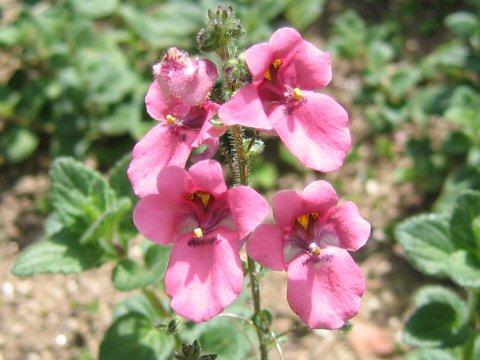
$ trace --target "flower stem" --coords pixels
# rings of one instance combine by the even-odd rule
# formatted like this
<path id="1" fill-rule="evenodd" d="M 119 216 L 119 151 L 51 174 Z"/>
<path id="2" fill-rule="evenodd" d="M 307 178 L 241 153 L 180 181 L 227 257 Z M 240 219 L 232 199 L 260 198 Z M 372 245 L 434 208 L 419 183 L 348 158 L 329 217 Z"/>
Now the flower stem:
<path id="1" fill-rule="evenodd" d="M 478 323 L 477 304 L 480 300 L 480 292 L 474 289 L 468 289 L 468 295 L 469 317 L 468 323 L 470 327 L 470 336 L 465 343 L 463 349 L 463 353 L 462 360 L 474 360 L 474 346 L 477 333 L 477 321 Z"/>
<path id="2" fill-rule="evenodd" d="M 231 131 L 237 157 L 240 182 L 243 185 L 248 185 L 248 161 L 245 152 L 243 141 L 242 130 L 239 125 L 231 126 Z M 260 289 L 257 277 L 256 268 L 254 260 L 248 257 L 247 264 L 250 281 L 250 285 L 255 317 L 263 321 L 261 317 L 261 312 Z M 259 348 L 261 356 L 261 360 L 268 360 L 268 355 L 266 341 L 267 340 L 264 331 L 256 326 L 256 330 L 259 342 Z"/>

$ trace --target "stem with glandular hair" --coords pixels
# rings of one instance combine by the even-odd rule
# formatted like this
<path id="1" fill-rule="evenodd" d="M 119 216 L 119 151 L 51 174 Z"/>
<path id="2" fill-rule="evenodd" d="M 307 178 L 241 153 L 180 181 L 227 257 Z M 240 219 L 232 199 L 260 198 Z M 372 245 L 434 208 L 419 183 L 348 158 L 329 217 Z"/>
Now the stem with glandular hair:
<path id="1" fill-rule="evenodd" d="M 244 185 L 248 185 L 248 162 L 243 143 L 242 129 L 239 125 L 231 126 L 231 131 L 237 157 L 240 184 Z M 250 283 L 250 287 L 254 310 L 254 316 L 261 321 L 263 321 L 260 315 L 262 310 L 261 307 L 259 282 L 258 282 L 255 263 L 249 256 L 247 262 Z M 268 355 L 266 341 L 267 340 L 264 331 L 257 326 L 256 330 L 258 338 L 261 357 L 261 360 L 268 360 Z"/>

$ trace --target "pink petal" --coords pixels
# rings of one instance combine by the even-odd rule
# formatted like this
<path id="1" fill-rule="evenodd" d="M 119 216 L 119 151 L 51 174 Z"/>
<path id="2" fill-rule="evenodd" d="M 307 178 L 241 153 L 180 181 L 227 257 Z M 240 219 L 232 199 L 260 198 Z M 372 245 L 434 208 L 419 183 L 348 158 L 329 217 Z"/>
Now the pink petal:
<path id="1" fill-rule="evenodd" d="M 273 198 L 272 203 L 273 210 L 273 214 L 276 224 L 281 228 L 287 230 L 291 229 L 294 226 L 296 217 L 297 217 L 305 213 L 302 203 L 302 195 L 296 191 L 290 190 L 285 190 L 276 193 Z"/>
<path id="2" fill-rule="evenodd" d="M 208 101 L 202 105 L 207 109 L 207 114 L 204 122 L 200 130 L 195 146 L 198 146 L 203 143 L 208 139 L 222 136 L 226 131 L 226 127 L 222 125 L 223 126 L 215 126 L 211 124 L 210 119 L 217 113 L 220 106 L 216 103 Z"/>
<path id="3" fill-rule="evenodd" d="M 208 138 L 210 139 L 206 139 L 202 145 L 206 145 L 206 149 L 204 151 L 193 156 L 191 158 L 192 163 L 196 163 L 203 160 L 211 159 L 216 153 L 219 147 L 220 143 L 220 142 L 218 138 Z"/>
<path id="4" fill-rule="evenodd" d="M 188 78 L 183 82 L 179 82 L 178 86 L 176 89 L 176 93 L 180 100 L 193 106 L 200 104 L 205 100 L 213 86 L 218 76 L 216 65 L 212 62 L 208 60 L 199 60 L 192 63 L 196 71 L 195 75 Z"/>
<path id="5" fill-rule="evenodd" d="M 253 46 L 248 49 L 245 54 L 247 63 L 249 69 L 252 74 L 255 84 L 260 81 L 263 81 L 266 70 L 270 67 L 270 65 L 274 60 L 271 46 L 267 43 L 262 43 Z"/>
<path id="6" fill-rule="evenodd" d="M 283 247 L 284 249 L 284 239 L 283 241 L 284 232 L 278 226 L 270 224 L 265 224 L 259 226 L 252 234 L 247 241 L 246 246 L 247 255 L 249 256 L 261 265 L 270 269 L 280 271 L 285 269 Z"/>
<path id="7" fill-rule="evenodd" d="M 158 175 L 156 183 L 157 191 L 159 195 L 163 198 L 168 199 L 172 201 L 179 202 L 186 199 L 186 194 L 188 194 L 194 186 L 192 181 L 183 167 L 177 166 L 168 166 L 161 171 Z"/>
<path id="8" fill-rule="evenodd" d="M 204 160 L 192 165 L 188 172 L 196 188 L 195 190 L 201 190 L 205 191 L 209 193 L 215 197 L 219 197 L 225 193 L 227 189 L 224 179 L 223 172 L 221 165 L 217 161 L 211 160 Z"/>
<path id="9" fill-rule="evenodd" d="M 322 51 L 307 41 L 303 41 L 302 47 L 292 56 L 287 66 L 282 66 L 280 69 L 280 75 L 284 82 L 293 87 L 297 87 L 303 90 L 314 90 L 325 87 L 331 80 L 332 76 L 331 59 L 329 53 Z"/>
<path id="10" fill-rule="evenodd" d="M 214 242 L 194 246 L 188 241 L 193 241 L 192 236 L 183 238 L 175 242 L 173 246 L 165 278 L 166 293 L 172 298 L 171 306 L 178 314 L 190 320 L 197 322 L 207 321 L 218 314 L 235 300 L 241 291 L 243 282 L 243 271 L 239 255 L 238 240 L 236 233 L 225 229 L 220 229 L 216 232 L 206 235 L 201 239 Z"/>
<path id="11" fill-rule="evenodd" d="M 310 260 L 310 256 L 306 254 L 296 258 L 289 264 L 288 271 L 287 299 L 292 309 L 301 319 L 307 325 L 312 328 L 334 329 L 342 326 L 350 319 L 358 313 L 360 307 L 361 297 L 365 289 L 365 282 L 360 269 L 346 250 L 332 247 L 321 250 L 323 255 L 332 255 L 330 263 L 315 263 Z"/>
<path id="12" fill-rule="evenodd" d="M 157 192 L 156 182 L 158 173 L 165 167 L 169 165 L 175 165 L 184 166 L 192 149 L 192 144 L 199 132 L 185 130 L 181 130 L 181 134 L 173 132 L 169 125 L 165 123 L 160 123 L 152 128 L 135 146 L 133 150 L 133 158 L 129 166 L 127 173 L 136 194 L 141 197 Z"/>
<path id="13" fill-rule="evenodd" d="M 176 239 L 185 233 L 185 223 L 189 221 L 189 208 L 180 203 L 169 201 L 160 195 L 156 194 L 152 194 L 142 198 L 136 206 L 133 213 L 133 221 L 140 233 L 150 240 L 160 244 L 166 244 L 174 242 Z"/>
<path id="14" fill-rule="evenodd" d="M 227 126 L 240 125 L 261 130 L 272 130 L 272 127 L 266 115 L 261 101 L 258 95 L 255 85 L 251 84 L 241 88 L 234 96 L 231 100 L 221 106 L 218 112 L 220 120 Z"/>
<path id="15" fill-rule="evenodd" d="M 360 216 L 357 206 L 352 202 L 345 202 L 333 215 L 330 220 L 333 223 L 340 242 L 340 246 L 351 251 L 356 250 L 363 246 L 370 236 L 371 228 L 370 224 Z"/>
<path id="16" fill-rule="evenodd" d="M 323 172 L 333 171 L 342 166 L 345 157 L 350 149 L 351 141 L 348 125 L 348 113 L 334 100 L 326 95 L 304 91 L 304 103 L 299 102 L 293 110 L 283 106 L 276 106 L 269 116 L 270 121 L 281 139 L 288 149 L 307 167 Z"/>
<path id="17" fill-rule="evenodd" d="M 247 186 L 238 186 L 228 191 L 228 203 L 236 226 L 238 230 L 239 238 L 242 239 L 252 232 L 265 218 L 269 212 L 269 206 L 266 200 L 258 193 L 253 189 Z"/>
<path id="18" fill-rule="evenodd" d="M 335 209 L 337 205 L 338 200 L 337 195 L 333 187 L 326 181 L 321 180 L 319 181 L 315 181 L 311 183 L 304 189 L 303 194 L 303 202 L 302 202 L 305 213 L 316 212 L 322 217 L 328 212 Z"/>
<path id="19" fill-rule="evenodd" d="M 296 30 L 292 28 L 284 27 L 274 32 L 271 37 L 269 43 L 271 45 L 273 52 L 273 59 L 279 59 L 283 60 L 283 64 L 287 65 L 290 59 L 295 53 L 302 44 L 302 37 Z"/>
<path id="20" fill-rule="evenodd" d="M 171 115 L 176 117 L 180 117 L 184 114 L 188 113 L 191 106 L 182 102 L 177 99 L 169 98 L 165 98 L 157 81 L 155 79 L 150 86 L 145 99 L 146 108 L 149 115 L 153 118 L 157 120 L 164 120 L 167 115 Z"/>

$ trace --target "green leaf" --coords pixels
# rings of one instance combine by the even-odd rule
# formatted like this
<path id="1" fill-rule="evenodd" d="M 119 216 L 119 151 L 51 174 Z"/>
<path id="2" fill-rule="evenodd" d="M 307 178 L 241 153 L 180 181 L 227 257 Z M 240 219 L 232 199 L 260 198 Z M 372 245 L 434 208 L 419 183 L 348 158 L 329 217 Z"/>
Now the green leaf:
<path id="1" fill-rule="evenodd" d="M 453 347 L 461 344 L 467 339 L 469 332 L 467 323 L 468 319 L 468 312 L 467 307 L 463 301 L 453 292 L 445 288 L 438 286 L 423 287 L 415 297 L 416 308 L 414 313 L 407 322 L 404 331 L 404 341 L 410 345 L 414 346 L 429 347 Z"/>
<path id="2" fill-rule="evenodd" d="M 123 196 L 132 199 L 132 200 L 136 198 L 133 192 L 132 187 L 127 175 L 127 170 L 130 163 L 132 159 L 131 153 L 128 153 L 115 163 L 115 164 L 111 169 L 109 175 L 109 182 L 111 187 L 116 193 L 117 197 L 121 197 Z"/>
<path id="3" fill-rule="evenodd" d="M 433 215 L 422 215 L 410 218 L 401 223 L 396 229 L 395 233 L 397 241 L 401 244 L 405 251 L 407 257 L 414 267 L 425 274 L 443 277 L 447 276 L 449 258 L 454 249 L 450 236 L 449 225 L 449 218 L 444 215 Z"/>
<path id="4" fill-rule="evenodd" d="M 80 243 L 84 244 L 97 241 L 100 239 L 106 239 L 109 243 L 119 223 L 131 209 L 132 205 L 130 199 L 122 198 L 98 216 L 95 220 L 83 233 L 79 239 Z"/>
<path id="5" fill-rule="evenodd" d="M 156 320 L 158 316 L 156 310 L 147 298 L 143 293 L 137 293 L 129 297 L 115 306 L 113 312 L 113 316 L 114 320 L 118 319 L 132 313 L 135 313 L 150 319 Z"/>
<path id="6" fill-rule="evenodd" d="M 457 35 L 462 36 L 471 36 L 480 29 L 480 24 L 479 20 L 475 14 L 467 12 L 457 12 L 451 14 L 445 18 L 445 24 L 451 31 Z"/>
<path id="7" fill-rule="evenodd" d="M 159 282 L 163 280 L 170 253 L 171 247 L 154 245 L 149 247 L 145 255 L 145 267 L 141 266 L 135 261 L 127 259 L 121 260 L 116 266 L 113 271 L 112 278 L 115 288 L 120 291 L 127 291 L 148 286 Z"/>
<path id="8" fill-rule="evenodd" d="M 249 351 L 249 346 L 244 335 L 230 323 L 222 323 L 224 324 L 213 325 L 209 327 L 201 334 L 200 341 L 205 352 L 217 354 L 219 359 L 238 360 L 244 359 Z"/>
<path id="9" fill-rule="evenodd" d="M 78 13 L 87 17 L 94 18 L 99 18 L 104 17 L 113 13 L 116 9 L 118 5 L 118 0 L 73 0 L 73 4 L 74 8 Z"/>
<path id="10" fill-rule="evenodd" d="M 54 162 L 50 170 L 52 202 L 55 209 L 62 224 L 66 227 L 81 233 L 92 224 L 103 212 L 111 207 L 114 201 L 114 195 L 113 191 L 108 184 L 99 173 L 78 162 L 71 158 L 57 158 Z"/>
<path id="11" fill-rule="evenodd" d="M 456 357 L 451 353 L 447 351 L 435 349 L 420 349 L 412 352 L 408 354 L 405 360 L 456 360 Z"/>
<path id="12" fill-rule="evenodd" d="M 27 128 L 17 127 L 13 127 L 5 132 L 0 141 L 0 150 L 8 162 L 17 163 L 27 159 L 36 150 L 39 141 L 38 137 Z"/>
<path id="13" fill-rule="evenodd" d="M 97 247 L 89 245 L 82 245 L 78 243 L 76 236 L 66 231 L 61 231 L 50 238 L 31 245 L 24 250 L 17 258 L 12 269 L 13 274 L 19 276 L 27 276 L 44 273 L 79 273 L 88 269 L 100 266 L 102 263 L 102 251 Z"/>
<path id="14" fill-rule="evenodd" d="M 290 1 L 286 9 L 286 17 L 289 22 L 296 28 L 300 30 L 304 29 L 314 21 L 322 14 L 325 3 L 325 0 L 298 0 L 294 1 Z"/>
<path id="15" fill-rule="evenodd" d="M 479 257 L 473 254 L 469 251 L 463 250 L 458 250 L 452 254 L 450 260 L 448 264 L 448 269 L 449 277 L 460 286 L 469 287 L 480 288 L 480 261 Z"/>
<path id="16" fill-rule="evenodd" d="M 454 243 L 456 248 L 468 250 L 480 256 L 480 244 L 475 240 L 475 236 L 473 232 L 473 222 L 480 214 L 480 192 L 476 191 L 464 191 L 457 199 L 454 208 L 450 224 L 452 240 Z"/>
<path id="17" fill-rule="evenodd" d="M 137 313 L 131 313 L 116 319 L 106 332 L 100 347 L 99 360 L 164 360 L 171 359 L 175 343 L 173 336 L 167 334 L 156 328 L 153 322 L 148 318 Z"/>

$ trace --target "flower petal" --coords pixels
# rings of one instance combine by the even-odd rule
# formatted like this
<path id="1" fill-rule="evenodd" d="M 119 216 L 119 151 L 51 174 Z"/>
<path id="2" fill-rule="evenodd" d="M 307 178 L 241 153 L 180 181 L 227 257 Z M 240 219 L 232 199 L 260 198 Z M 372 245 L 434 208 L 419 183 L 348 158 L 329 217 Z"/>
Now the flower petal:
<path id="1" fill-rule="evenodd" d="M 206 243 L 194 245 L 191 237 L 185 237 L 175 242 L 173 246 L 165 278 L 166 293 L 172 298 L 171 306 L 179 315 L 196 322 L 204 322 L 219 314 L 224 308 L 232 303 L 238 296 L 241 291 L 243 282 L 243 271 L 239 255 L 238 240 L 236 233 L 225 229 L 220 229 L 216 232 L 206 235 L 202 238 Z"/>
<path id="2" fill-rule="evenodd" d="M 296 217 L 297 217 L 305 213 L 302 204 L 302 195 L 296 191 L 290 190 L 285 190 L 276 193 L 273 198 L 272 202 L 273 212 L 273 216 L 277 225 L 281 228 L 286 230 L 290 230 L 294 225 Z"/>
<path id="3" fill-rule="evenodd" d="M 340 246 L 348 250 L 353 251 L 358 249 L 364 245 L 370 236 L 371 228 L 370 224 L 366 220 L 362 218 L 356 205 L 352 202 L 345 202 L 333 215 L 330 220 L 334 224 L 335 230 L 340 242 Z"/>
<path id="4" fill-rule="evenodd" d="M 315 263 L 311 260 L 310 256 L 306 254 L 296 258 L 288 265 L 287 299 L 292 309 L 301 319 L 307 325 L 312 328 L 334 329 L 342 326 L 359 312 L 361 297 L 365 288 L 365 282 L 360 269 L 346 250 L 330 247 L 322 250 L 322 256 L 332 256 L 329 261 Z"/>
<path id="5" fill-rule="evenodd" d="M 166 99 L 158 83 L 155 79 L 150 86 L 145 98 L 145 102 L 147 111 L 149 115 L 153 118 L 157 120 L 164 120 L 167 114 L 172 115 L 176 117 L 180 117 L 187 113 L 191 106 L 171 97 Z"/>
<path id="6" fill-rule="evenodd" d="M 329 211 L 336 208 L 338 201 L 337 195 L 332 185 L 325 181 L 321 180 L 319 181 L 315 181 L 309 184 L 304 190 L 302 194 L 303 198 L 302 204 L 304 209 L 305 209 L 305 213 L 316 212 L 322 217 Z"/>
<path id="7" fill-rule="evenodd" d="M 196 188 L 195 190 L 203 190 L 209 193 L 215 197 L 219 197 L 225 193 L 227 189 L 224 179 L 223 172 L 221 165 L 217 161 L 211 160 L 203 160 L 191 166 L 188 172 Z"/>
<path id="8" fill-rule="evenodd" d="M 178 203 L 165 198 L 157 194 L 151 194 L 142 198 L 136 206 L 133 213 L 133 221 L 139 232 L 152 241 L 161 244 L 166 244 L 174 242 L 178 238 L 190 230 L 194 225 L 190 226 L 190 229 L 187 228 L 192 221 L 189 215 L 190 208 L 188 204 Z"/>
<path id="9" fill-rule="evenodd" d="M 157 188 L 157 191 L 162 198 L 169 199 L 172 201 L 180 202 L 186 199 L 186 194 L 192 189 L 193 185 L 192 181 L 188 175 L 186 170 L 182 167 L 178 166 L 168 166 L 160 171 L 158 175 L 156 184 Z"/>
<path id="10" fill-rule="evenodd" d="M 193 156 L 191 158 L 192 163 L 196 163 L 201 161 L 204 160 L 210 159 L 215 155 L 218 150 L 220 143 L 219 138 L 209 138 L 204 141 L 202 145 L 206 145 L 206 149 L 204 151 Z"/>
<path id="11" fill-rule="evenodd" d="M 192 144 L 195 140 L 198 132 L 186 130 L 180 130 L 180 132 L 174 132 L 167 123 L 160 123 L 152 128 L 135 146 L 133 150 L 133 157 L 127 172 L 135 192 L 138 196 L 142 197 L 148 194 L 157 193 L 157 175 L 163 168 L 169 165 L 175 165 L 184 166 L 192 149 Z"/>
<path id="12" fill-rule="evenodd" d="M 287 66 L 282 66 L 279 72 L 283 82 L 293 87 L 297 87 L 304 90 L 314 90 L 325 87 L 330 83 L 332 76 L 332 71 L 330 54 L 317 48 L 312 44 L 304 40 L 301 48 L 293 55 Z"/>
<path id="13" fill-rule="evenodd" d="M 284 259 L 284 238 L 283 240 L 284 232 L 277 225 L 269 224 L 263 224 L 256 229 L 249 238 L 246 243 L 246 249 L 248 256 L 249 256 L 263 266 L 264 266 L 273 270 L 281 271 L 285 268 Z"/>
<path id="14" fill-rule="evenodd" d="M 274 107 L 269 116 L 270 121 L 281 139 L 289 150 L 307 167 L 324 172 L 334 171 L 340 167 L 350 148 L 351 140 L 348 125 L 348 113 L 334 100 L 326 95 L 305 91 L 303 103 L 299 102 L 295 107 L 280 106 Z"/>
<path id="15" fill-rule="evenodd" d="M 289 61 L 296 52 L 302 45 L 302 37 L 295 29 L 287 27 L 279 29 L 273 33 L 270 39 L 269 44 L 271 45 L 273 52 L 273 59 L 279 59 L 283 60 L 283 66 L 287 66 Z"/>
<path id="16" fill-rule="evenodd" d="M 227 126 L 240 125 L 262 130 L 272 130 L 272 127 L 265 113 L 263 106 L 256 89 L 255 85 L 251 84 L 241 88 L 234 96 L 231 100 L 221 106 L 218 112 L 220 120 Z"/>
<path id="17" fill-rule="evenodd" d="M 223 126 L 215 126 L 209 121 L 218 111 L 219 105 L 213 102 L 207 101 L 203 105 L 207 112 L 207 113 L 196 142 L 194 145 L 198 146 L 205 142 L 208 139 L 222 136 L 226 131 L 226 127 L 222 125 Z"/>
<path id="18" fill-rule="evenodd" d="M 245 55 L 249 70 L 252 74 L 255 85 L 259 81 L 263 81 L 265 73 L 274 59 L 271 45 L 267 43 L 262 43 L 253 46 L 246 50 Z"/>
<path id="19" fill-rule="evenodd" d="M 247 186 L 238 186 L 228 191 L 228 202 L 236 227 L 238 230 L 239 238 L 242 239 L 252 232 L 265 218 L 268 214 L 269 210 L 269 206 L 266 200 L 258 193 L 253 189 Z"/>

